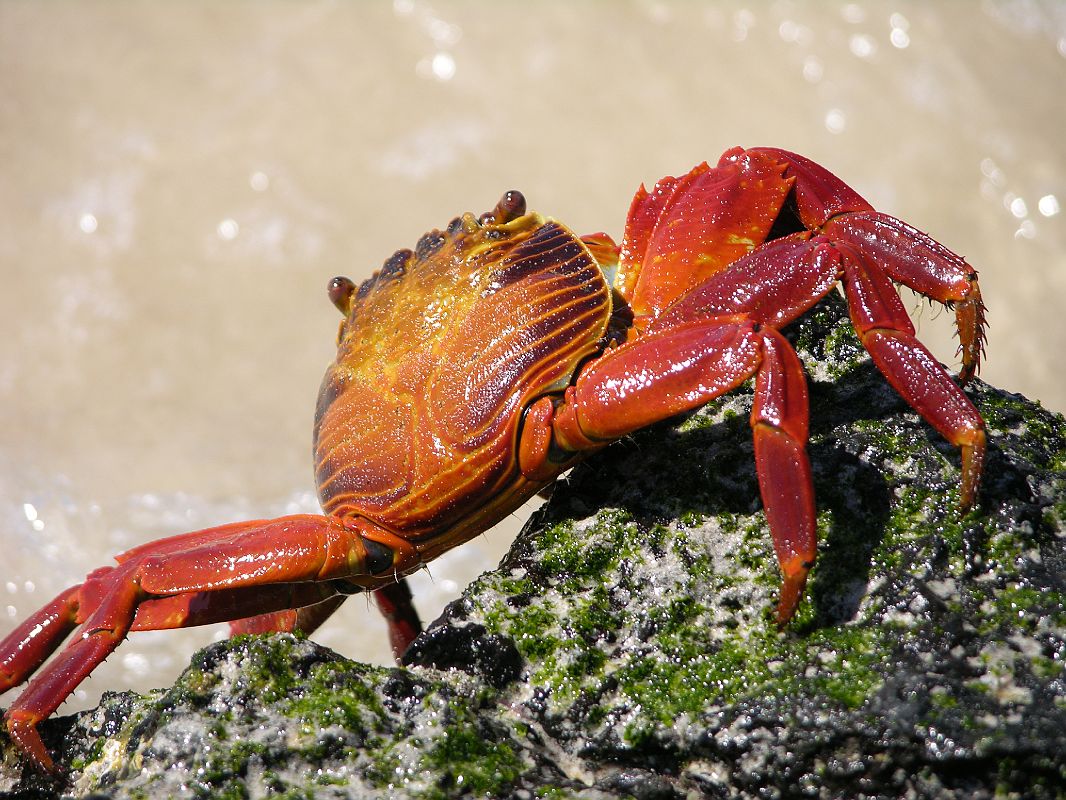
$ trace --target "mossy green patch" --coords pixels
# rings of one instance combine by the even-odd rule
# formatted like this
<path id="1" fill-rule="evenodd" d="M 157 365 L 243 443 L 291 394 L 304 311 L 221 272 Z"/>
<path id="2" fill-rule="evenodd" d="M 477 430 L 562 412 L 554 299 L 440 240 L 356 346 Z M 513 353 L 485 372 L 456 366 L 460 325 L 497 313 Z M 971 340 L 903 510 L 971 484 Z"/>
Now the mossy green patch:
<path id="1" fill-rule="evenodd" d="M 683 714 L 695 719 L 708 711 L 750 699 L 806 694 L 817 692 L 851 709 L 860 707 L 881 682 L 880 666 L 888 637 L 872 630 L 823 630 L 804 638 L 779 633 L 772 627 L 713 640 L 699 631 L 697 606 L 679 614 L 682 603 L 666 610 L 667 621 L 655 639 L 656 648 L 645 657 L 633 658 L 611 674 L 617 683 L 619 696 L 628 705 L 642 709 L 642 720 L 634 731 L 650 723 L 670 725 Z"/>
<path id="2" fill-rule="evenodd" d="M 596 536 L 591 536 L 575 529 L 572 524 L 566 523 L 548 526 L 538 538 L 537 546 L 540 559 L 540 569 L 549 574 L 556 576 L 556 582 L 563 584 L 601 575 L 607 570 L 617 567 L 620 559 L 637 555 L 641 546 L 653 546 L 654 542 L 645 538 L 642 542 L 630 515 L 622 510 L 609 509 L 598 513 L 596 520 Z"/>
<path id="3" fill-rule="evenodd" d="M 227 747 L 212 748 L 208 753 L 200 769 L 197 770 L 197 792 L 209 796 L 219 791 L 225 791 L 227 783 L 246 774 L 249 760 L 254 757 L 261 757 L 268 752 L 265 744 L 244 739 L 229 743 Z"/>
<path id="4" fill-rule="evenodd" d="M 428 752 L 423 760 L 424 765 L 440 776 L 440 785 L 425 794 L 429 798 L 472 794 L 497 796 L 516 781 L 523 769 L 522 761 L 509 741 L 491 741 L 473 727 L 464 727 L 456 725 L 443 732 L 432 749 Z"/>
<path id="5" fill-rule="evenodd" d="M 432 784 L 418 794 L 431 800 L 462 796 L 506 796 L 526 767 L 516 742 L 510 735 L 521 733 L 516 729 L 504 730 L 491 728 L 478 713 L 480 702 L 475 697 L 468 701 L 453 695 L 449 700 L 440 731 L 433 736 L 431 746 L 420 756 L 417 771 L 434 777 Z"/>
<path id="6" fill-rule="evenodd" d="M 307 734 L 332 725 L 339 725 L 349 731 L 365 734 L 385 729 L 385 713 L 378 690 L 386 671 L 345 661 L 315 664 L 301 684 L 283 707 L 286 714 L 301 719 Z"/>

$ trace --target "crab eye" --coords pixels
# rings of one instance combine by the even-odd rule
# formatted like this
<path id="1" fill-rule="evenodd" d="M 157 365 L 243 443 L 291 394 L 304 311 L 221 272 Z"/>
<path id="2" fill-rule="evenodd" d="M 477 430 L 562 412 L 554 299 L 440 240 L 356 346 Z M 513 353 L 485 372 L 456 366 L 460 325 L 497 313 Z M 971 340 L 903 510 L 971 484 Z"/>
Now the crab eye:
<path id="1" fill-rule="evenodd" d="M 525 214 L 526 208 L 526 202 L 523 194 L 517 190 L 508 190 L 501 198 L 493 212 L 494 221 L 498 224 L 503 224 Z"/>
<path id="2" fill-rule="evenodd" d="M 351 297 L 355 290 L 355 283 L 346 277 L 339 276 L 334 278 L 329 282 L 328 289 L 328 296 L 332 303 L 345 315 L 349 314 Z"/>

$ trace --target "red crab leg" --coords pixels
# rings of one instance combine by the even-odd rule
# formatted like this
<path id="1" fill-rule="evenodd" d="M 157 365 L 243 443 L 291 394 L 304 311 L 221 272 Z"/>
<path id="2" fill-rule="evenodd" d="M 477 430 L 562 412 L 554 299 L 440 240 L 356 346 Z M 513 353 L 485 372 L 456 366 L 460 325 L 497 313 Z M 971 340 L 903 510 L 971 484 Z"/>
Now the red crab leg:
<path id="1" fill-rule="evenodd" d="M 793 616 L 800 602 L 808 574 L 815 561 L 817 546 L 816 515 L 812 477 L 806 446 L 808 438 L 808 398 L 806 377 L 798 357 L 789 343 L 776 330 L 764 329 L 763 348 L 763 363 L 757 375 L 751 420 L 754 438 L 756 467 L 765 511 L 783 578 L 777 613 L 778 624 L 783 627 Z"/>
<path id="2" fill-rule="evenodd" d="M 698 407 L 731 390 L 756 373 L 756 394 L 751 417 L 756 453 L 756 467 L 766 514 L 784 579 L 777 613 L 779 624 L 785 624 L 794 614 L 816 551 L 815 505 L 810 469 L 805 450 L 808 435 L 806 379 L 797 356 L 779 332 L 737 315 L 685 323 L 657 331 L 613 350 L 585 369 L 567 392 L 550 423 L 556 444 L 569 452 L 594 448 L 649 424 Z M 527 419 L 523 437 L 541 440 L 544 432 L 527 428 L 545 424 L 543 416 Z M 531 455 L 539 450 L 531 446 L 526 452 Z"/>
<path id="3" fill-rule="evenodd" d="M 826 168 L 800 155 L 776 148 L 754 148 L 753 150 L 787 163 L 786 176 L 794 178 L 796 203 L 801 222 L 809 229 L 824 233 L 837 243 L 850 246 L 882 269 L 894 280 L 929 298 L 955 308 L 962 360 L 960 379 L 965 384 L 978 371 L 984 345 L 984 307 L 977 282 L 977 273 L 964 259 L 926 234 L 895 218 L 875 211 L 869 203 Z"/>
<path id="4" fill-rule="evenodd" d="M 965 384 L 979 369 L 984 347 L 985 308 L 979 290 L 976 271 L 961 257 L 924 233 L 891 216 L 875 212 L 842 215 L 830 220 L 822 230 L 835 241 L 860 253 L 870 263 L 875 264 L 891 278 L 920 294 L 954 308 L 962 358 L 962 368 L 958 377 Z"/>
<path id="5" fill-rule="evenodd" d="M 41 665 L 56 648 L 97 604 L 92 597 L 93 587 L 101 584 L 102 577 L 113 571 L 115 567 L 103 567 L 93 572 L 83 584 L 69 588 L 28 618 L 0 642 L 0 694 L 21 683 Z M 194 546 L 203 546 L 212 542 L 230 540 L 236 535 L 267 524 L 266 519 L 235 523 L 169 537 L 134 548 L 115 557 L 120 564 L 141 554 L 164 555 Z M 222 596 L 216 596 L 211 603 L 219 611 L 210 617 L 210 621 L 226 621 L 239 616 L 237 606 L 227 613 Z M 180 626 L 156 621 L 149 624 L 135 624 L 134 629 L 144 630 Z M 262 611 L 262 606 L 248 605 L 248 613 Z M 207 623 L 188 621 L 179 625 L 188 626 Z M 253 593 L 247 596 L 246 604 L 259 596 Z M 206 611 L 206 601 L 202 599 L 197 604 Z M 187 606 L 193 602 L 181 596 Z M 156 611 L 156 619 L 161 620 L 160 612 Z"/>
<path id="6" fill-rule="evenodd" d="M 876 268 L 871 268 L 861 255 L 846 247 L 841 249 L 845 267 L 844 284 L 853 324 L 861 340 L 877 366 L 896 390 L 922 417 L 948 440 L 961 449 L 962 473 L 960 506 L 965 510 L 972 506 L 983 464 L 985 449 L 984 425 L 978 411 L 931 354 L 914 336 L 914 328 L 891 281 Z"/>
<path id="7" fill-rule="evenodd" d="M 299 630 L 309 634 L 319 627 L 344 603 L 345 595 L 335 595 L 327 600 L 316 599 L 312 604 L 297 608 L 295 602 L 283 604 L 282 610 L 239 619 L 237 610 L 212 618 L 211 622 L 231 620 L 231 635 Z M 385 601 L 389 609 L 386 619 L 394 652 L 402 645 L 401 654 L 421 630 L 421 624 L 410 598 L 410 589 L 406 591 L 406 608 L 402 600 L 403 592 L 388 585 L 377 591 L 386 593 L 389 599 Z M 208 532 L 199 531 L 177 535 L 138 546 L 115 557 L 120 563 L 144 552 L 158 554 L 177 551 L 192 545 L 204 545 L 208 540 L 221 541 L 248 529 L 249 521 L 215 527 Z M 142 627 L 135 621 L 134 630 L 155 629 L 160 626 L 149 624 Z M 209 624 L 206 620 L 202 622 L 188 622 L 181 626 Z M 253 606 L 250 611 L 263 611 Z"/>
<path id="8" fill-rule="evenodd" d="M 820 301 L 836 284 L 842 274 L 840 255 L 825 236 L 811 237 L 810 232 L 802 232 L 771 241 L 739 260 L 726 272 L 717 274 L 676 302 L 648 327 L 649 333 L 714 316 L 740 314 L 760 324 L 780 328 L 796 319 Z"/>
<path id="9" fill-rule="evenodd" d="M 241 619 L 231 623 L 231 634 L 264 633 L 279 631 L 291 632 L 298 629 L 305 633 L 312 633 L 347 599 L 347 595 L 339 594 L 309 605 L 294 602 L 282 603 L 283 610 Z M 398 662 L 408 647 L 423 629 L 413 604 L 411 591 L 406 577 L 396 582 L 387 584 L 373 592 L 373 597 L 387 625 L 389 642 L 394 656 Z M 138 628 L 141 612 L 147 604 L 141 604 L 134 627 Z M 220 621 L 233 619 L 236 613 L 221 617 Z M 203 593 L 204 597 L 209 598 L 221 593 Z M 310 584 L 310 586 L 324 586 L 321 584 Z"/>
<path id="10" fill-rule="evenodd" d="M 237 589 L 262 586 L 266 607 L 272 611 L 271 598 L 293 590 L 273 584 L 343 580 L 375 589 L 418 565 L 418 554 L 407 542 L 365 520 L 299 514 L 273 520 L 237 524 L 164 540 L 158 550 L 146 546 L 127 553 L 119 567 L 95 571 L 79 589 L 78 605 L 90 610 L 81 635 L 38 674 L 4 716 L 11 738 L 43 768 L 53 770 L 52 762 L 36 730 L 36 724 L 53 712 L 84 678 L 121 642 L 134 623 L 139 604 L 150 599 L 220 590 L 231 593 L 230 601 L 238 597 Z M 1 656 L 24 677 L 30 658 Z M 180 610 L 181 601 L 163 601 L 156 612 Z M 64 598 L 65 594 L 37 614 L 38 619 Z M 248 616 L 252 608 L 240 608 L 239 616 Z M 310 596 L 295 601 L 307 605 Z M 53 646 L 60 636 L 48 637 Z M 188 547 L 179 550 L 177 541 Z M 198 617 L 194 607 L 190 618 Z"/>
<path id="11" fill-rule="evenodd" d="M 324 600 L 307 604 L 301 604 L 293 602 L 283 604 L 282 610 L 265 613 L 234 620 L 232 614 L 224 617 L 221 621 L 233 620 L 230 624 L 230 633 L 234 636 L 244 634 L 261 634 L 277 632 L 292 632 L 298 630 L 308 635 L 316 630 L 344 603 L 348 596 L 341 594 L 336 594 Z M 204 593 L 208 598 L 219 593 Z M 138 621 L 144 604 L 138 609 Z M 252 610 L 262 611 L 261 607 Z M 322 584 L 311 584 L 318 587 Z M 133 629 L 137 629 L 136 621 Z"/>
<path id="12" fill-rule="evenodd" d="M 137 606 L 129 631 L 159 630 L 192 627 L 235 620 L 268 620 L 276 617 L 283 620 L 291 613 L 295 621 L 299 616 L 298 612 L 335 602 L 339 596 L 333 582 L 307 582 L 303 583 L 285 583 L 266 586 L 249 586 L 205 592 L 192 592 L 142 600 Z M 274 627 L 257 630 L 231 630 L 231 634 L 246 633 L 261 633 L 279 630 L 292 631 L 296 626 L 282 628 Z"/>
<path id="13" fill-rule="evenodd" d="M 735 389 L 755 373 L 761 361 L 761 337 L 751 319 L 735 316 L 686 323 L 650 334 L 608 352 L 583 370 L 574 385 L 566 390 L 564 403 L 556 409 L 552 423 L 556 443 L 567 451 L 576 452 L 625 435 L 671 416 L 700 407 L 716 397 Z"/>
<path id="14" fill-rule="evenodd" d="M 386 620 L 391 648 L 395 659 L 399 662 L 409 646 L 422 630 L 421 622 L 414 607 L 410 588 L 406 578 L 394 583 L 388 584 L 375 591 L 373 595 L 381 614 Z"/>
<path id="15" fill-rule="evenodd" d="M 66 590 L 27 619 L 0 641 L 0 694 L 23 682 L 28 675 L 38 668 L 77 625 L 78 600 L 81 584 Z"/>

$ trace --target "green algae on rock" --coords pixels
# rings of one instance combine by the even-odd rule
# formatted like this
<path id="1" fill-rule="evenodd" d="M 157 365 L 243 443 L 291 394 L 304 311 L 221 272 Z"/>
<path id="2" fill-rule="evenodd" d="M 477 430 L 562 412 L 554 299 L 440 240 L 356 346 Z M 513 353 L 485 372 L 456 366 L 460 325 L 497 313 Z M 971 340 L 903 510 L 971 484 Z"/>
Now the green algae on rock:
<path id="1" fill-rule="evenodd" d="M 1066 421 L 1026 400 L 978 382 L 967 390 L 989 423 L 989 455 L 978 508 L 958 514 L 958 453 L 905 406 L 861 353 L 841 301 L 831 298 L 789 330 L 811 375 L 811 458 L 819 509 L 820 555 L 796 619 L 781 633 L 771 615 L 779 578 L 758 494 L 748 422 L 752 394 L 742 389 L 693 415 L 638 433 L 577 467 L 530 522 L 500 566 L 475 581 L 410 649 L 403 669 L 362 666 L 295 636 L 244 637 L 204 649 L 173 688 L 147 696 L 111 695 L 94 711 L 41 726 L 71 777 L 53 782 L 30 773 L 4 738 L 0 790 L 27 797 L 56 795 L 252 797 L 603 797 L 1063 797 L 1066 785 Z"/>

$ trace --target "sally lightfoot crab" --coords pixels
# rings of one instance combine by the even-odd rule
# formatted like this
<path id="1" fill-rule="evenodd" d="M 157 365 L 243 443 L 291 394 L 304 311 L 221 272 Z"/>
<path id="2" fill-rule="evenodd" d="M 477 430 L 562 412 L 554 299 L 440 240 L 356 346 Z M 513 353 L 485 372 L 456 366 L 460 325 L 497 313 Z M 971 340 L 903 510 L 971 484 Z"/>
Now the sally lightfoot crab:
<path id="1" fill-rule="evenodd" d="M 0 692 L 34 678 L 4 717 L 11 737 L 40 767 L 53 768 L 36 728 L 132 630 L 164 629 L 231 620 L 234 631 L 313 630 L 353 592 L 373 591 L 387 619 L 394 651 L 399 656 L 421 629 L 403 576 L 492 526 L 586 455 L 641 427 L 700 406 L 755 377 L 751 423 L 760 491 L 783 578 L 776 614 L 780 626 L 793 617 L 816 553 L 815 503 L 806 448 L 809 424 L 806 380 L 800 361 L 780 331 L 842 282 L 855 329 L 876 365 L 906 401 L 961 452 L 961 508 L 971 507 L 977 491 L 985 450 L 984 422 L 964 393 L 918 340 L 893 284 L 901 284 L 954 309 L 960 334 L 963 384 L 977 371 L 983 347 L 984 310 L 975 272 L 962 258 L 911 226 L 878 212 L 826 169 L 798 155 L 774 148 L 739 149 L 634 196 L 620 248 L 605 234 L 578 237 L 560 223 L 527 211 L 521 194 L 512 191 L 480 219 L 468 213 L 388 259 L 381 270 L 359 287 L 344 277 L 331 281 L 328 295 L 343 314 L 336 360 L 328 369 L 320 391 L 314 426 L 314 466 L 323 513 L 235 523 L 162 539 L 128 551 L 57 597 L 0 642 Z M 80 633 L 53 661 L 40 667 L 75 627 Z"/>

